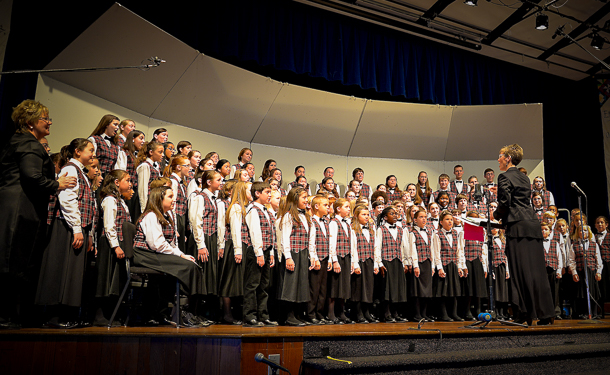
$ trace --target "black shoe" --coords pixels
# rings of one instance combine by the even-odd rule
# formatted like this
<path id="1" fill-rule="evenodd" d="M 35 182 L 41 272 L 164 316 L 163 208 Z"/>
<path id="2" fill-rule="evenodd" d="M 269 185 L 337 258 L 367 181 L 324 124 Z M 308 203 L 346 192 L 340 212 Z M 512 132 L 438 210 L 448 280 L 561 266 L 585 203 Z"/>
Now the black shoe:
<path id="1" fill-rule="evenodd" d="M 221 324 L 232 325 L 241 325 L 243 324 L 241 320 L 235 319 L 234 319 L 231 317 L 230 319 L 224 318 L 222 318 Z M 207 318 L 205 321 L 207 322 Z"/>
<path id="2" fill-rule="evenodd" d="M 356 322 L 357 323 L 364 324 L 368 324 L 369 322 L 368 320 L 363 317 L 362 318 L 358 318 Z"/>
<path id="3" fill-rule="evenodd" d="M 385 323 L 396 323 L 396 321 L 393 317 L 389 316 L 386 316 L 384 320 Z"/>
<path id="4" fill-rule="evenodd" d="M 320 318 L 320 323 L 325 325 L 329 324 L 333 324 L 330 320 L 323 318 L 321 320 Z"/>
<path id="5" fill-rule="evenodd" d="M 278 323 L 275 321 L 271 321 L 270 319 L 266 319 L 261 322 L 266 326 L 278 326 Z"/>
<path id="6" fill-rule="evenodd" d="M 423 318 L 425 322 L 434 322 L 436 321 L 432 318 L 427 316 L 424 316 Z"/>
<path id="7" fill-rule="evenodd" d="M 302 322 L 295 318 L 288 318 L 285 323 L 287 326 L 300 327 L 304 327 L 305 325 L 306 324 Z"/>
<path id="8" fill-rule="evenodd" d="M 332 324 L 339 325 L 343 325 L 344 323 L 344 322 L 337 318 L 336 318 L 332 320 L 331 319 Z"/>
<path id="9" fill-rule="evenodd" d="M 457 316 L 453 316 L 449 317 L 454 320 L 452 321 L 460 322 L 464 322 L 464 319 L 456 315 Z"/>
<path id="10" fill-rule="evenodd" d="M 160 325 L 160 322 L 154 319 L 151 319 L 143 323 L 144 326 L 151 327 L 155 327 Z"/>
<path id="11" fill-rule="evenodd" d="M 9 330 L 16 329 L 20 329 L 21 327 L 21 325 L 17 323 L 9 321 L 5 321 L 1 323 L 0 324 L 0 329 L 5 329 Z"/>
<path id="12" fill-rule="evenodd" d="M 352 324 L 353 322 L 352 320 L 346 317 L 342 318 L 338 318 L 344 323 L 347 324 Z"/>
<path id="13" fill-rule="evenodd" d="M 555 317 L 550 317 L 552 318 L 548 318 L 540 319 L 537 323 L 537 325 L 552 325 L 554 322 Z"/>
<path id="14" fill-rule="evenodd" d="M 60 329 L 71 329 L 79 327 L 79 323 L 75 322 L 47 322 L 44 326 L 45 328 Z"/>
<path id="15" fill-rule="evenodd" d="M 78 324 L 78 328 L 87 328 L 92 326 L 92 324 L 90 322 L 86 321 L 80 321 Z M 104 325 L 107 326 L 108 320 L 107 323 Z"/>
<path id="16" fill-rule="evenodd" d="M 401 323 L 408 322 L 408 319 L 402 317 L 398 315 L 393 317 L 396 321 L 396 322 Z"/>
<path id="17" fill-rule="evenodd" d="M 319 325 L 324 324 L 321 321 L 316 318 L 312 318 L 314 319 L 310 319 L 308 322 L 313 325 Z"/>
<path id="18" fill-rule="evenodd" d="M 438 321 L 443 322 L 452 322 L 455 320 L 449 317 L 450 316 L 446 316 L 444 317 L 440 317 L 438 320 Z"/>
<path id="19" fill-rule="evenodd" d="M 372 316 L 368 318 L 365 318 L 369 321 L 368 322 L 373 324 L 375 323 L 379 323 L 379 320 Z"/>
<path id="20" fill-rule="evenodd" d="M 562 317 L 559 315 L 558 314 L 555 318 L 555 320 L 562 320 Z"/>
<path id="21" fill-rule="evenodd" d="M 262 327 L 264 326 L 264 322 L 260 322 L 255 319 L 250 319 L 252 320 L 245 321 L 243 324 L 244 327 Z"/>

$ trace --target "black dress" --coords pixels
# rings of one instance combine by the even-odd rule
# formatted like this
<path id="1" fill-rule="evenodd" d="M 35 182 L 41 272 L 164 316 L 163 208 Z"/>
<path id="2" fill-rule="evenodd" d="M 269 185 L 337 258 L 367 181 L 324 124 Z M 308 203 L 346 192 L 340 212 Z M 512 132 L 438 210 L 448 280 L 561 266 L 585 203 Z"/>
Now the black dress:
<path id="1" fill-rule="evenodd" d="M 21 299 L 22 313 L 31 311 L 24 306 L 32 306 L 39 277 L 42 255 L 46 243 L 46 222 L 49 197 L 57 192 L 59 184 L 55 179 L 55 171 L 53 163 L 39 141 L 30 133 L 15 133 L 0 154 L 0 206 L 3 210 L 0 219 L 0 298 L 3 306 L 0 312 L 1 318 L 15 317 L 15 308 Z"/>
<path id="2" fill-rule="evenodd" d="M 542 319 L 555 317 L 553 299 L 546 275 L 546 265 L 540 224 L 530 203 L 531 195 L 531 187 L 529 179 L 515 167 L 512 167 L 498 176 L 498 208 L 494 213 L 494 217 L 501 220 L 506 226 L 506 246 L 505 251 L 508 261 L 510 276 L 510 302 L 524 314 L 527 319 Z"/>

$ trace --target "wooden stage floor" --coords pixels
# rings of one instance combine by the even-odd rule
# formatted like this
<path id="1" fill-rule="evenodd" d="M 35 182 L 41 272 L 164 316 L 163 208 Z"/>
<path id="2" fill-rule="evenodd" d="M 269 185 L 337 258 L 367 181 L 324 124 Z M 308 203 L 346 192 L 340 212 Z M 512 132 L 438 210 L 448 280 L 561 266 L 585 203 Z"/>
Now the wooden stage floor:
<path id="1" fill-rule="evenodd" d="M 581 324 L 579 320 L 561 320 L 550 326 L 534 326 L 527 328 L 503 325 L 495 321 L 482 329 L 464 328 L 465 322 L 437 323 L 424 323 L 419 330 L 415 322 L 387 324 L 383 323 L 296 327 L 277 327 L 247 328 L 239 326 L 215 325 L 206 328 L 132 327 L 100 328 L 96 327 L 67 330 L 47 329 L 0 330 L 0 364 L 9 371 L 0 370 L 4 374 L 128 374 L 267 374 L 266 365 L 253 362 L 254 355 L 259 352 L 265 355 L 280 354 L 281 364 L 289 369 L 292 374 L 298 374 L 304 355 L 304 342 L 312 341 L 371 340 L 427 339 L 434 340 L 455 337 L 474 339 L 498 336 L 519 336 L 561 334 L 610 334 L 610 319 L 604 319 L 598 324 Z"/>

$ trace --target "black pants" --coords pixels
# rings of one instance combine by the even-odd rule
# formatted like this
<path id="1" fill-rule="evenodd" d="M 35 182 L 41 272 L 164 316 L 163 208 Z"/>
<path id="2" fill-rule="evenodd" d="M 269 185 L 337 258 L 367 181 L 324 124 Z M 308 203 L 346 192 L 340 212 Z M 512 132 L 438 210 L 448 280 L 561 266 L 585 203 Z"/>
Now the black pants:
<path id="1" fill-rule="evenodd" d="M 245 250 L 244 287 L 243 310 L 243 318 L 245 322 L 255 319 L 259 321 L 269 320 L 269 316 L 267 307 L 268 295 L 266 291 L 269 283 L 270 257 L 270 248 L 263 251 L 265 263 L 261 268 L 257 263 L 257 258 L 251 245 Z"/>
<path id="2" fill-rule="evenodd" d="M 310 270 L 309 275 L 310 301 L 308 303 L 307 311 L 309 319 L 321 319 L 325 316 L 324 312 L 324 308 L 326 300 L 327 282 L 327 276 L 328 256 L 325 259 L 320 261 L 321 266 L 320 270 Z"/>

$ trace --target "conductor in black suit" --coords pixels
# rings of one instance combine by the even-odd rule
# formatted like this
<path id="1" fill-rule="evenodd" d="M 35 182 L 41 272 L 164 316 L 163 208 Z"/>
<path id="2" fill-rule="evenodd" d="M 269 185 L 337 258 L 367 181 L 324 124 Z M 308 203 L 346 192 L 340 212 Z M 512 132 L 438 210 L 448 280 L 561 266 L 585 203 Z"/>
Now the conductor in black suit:
<path id="1" fill-rule="evenodd" d="M 506 226 L 506 251 L 510 273 L 510 300 L 514 311 L 515 321 L 520 323 L 527 322 L 530 326 L 535 318 L 539 319 L 538 325 L 553 324 L 555 314 L 552 296 L 546 275 L 546 268 L 541 227 L 530 202 L 531 196 L 531 185 L 528 177 L 521 173 L 517 168 L 523 157 L 523 149 L 517 144 L 502 147 L 498 160 L 500 170 L 504 172 L 498 176 L 498 186 L 490 189 L 497 191 L 498 203 L 498 209 L 493 214 L 496 219 L 501 219 Z"/>

